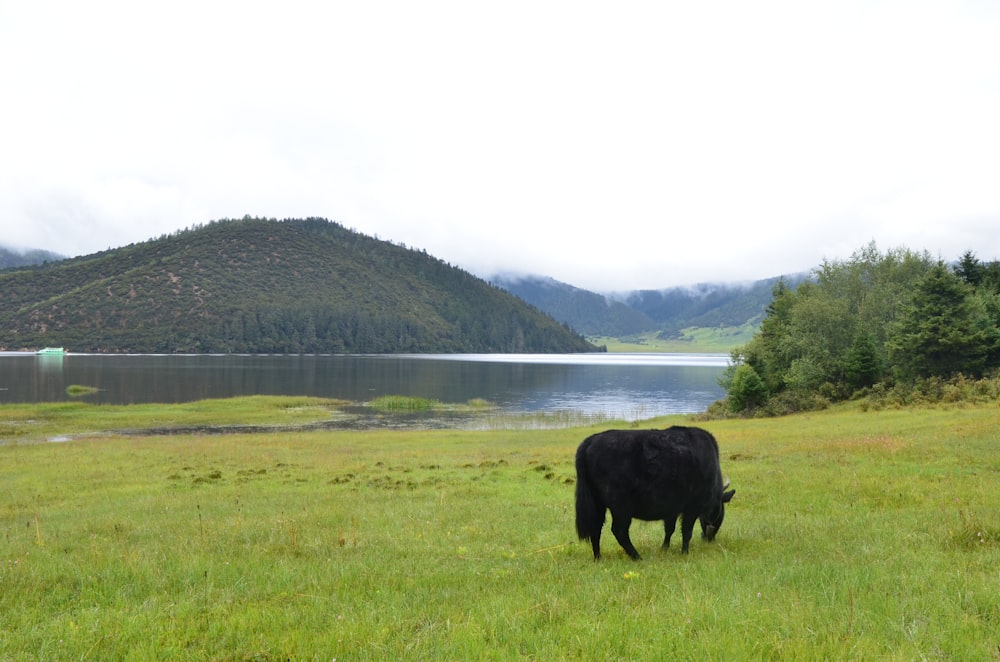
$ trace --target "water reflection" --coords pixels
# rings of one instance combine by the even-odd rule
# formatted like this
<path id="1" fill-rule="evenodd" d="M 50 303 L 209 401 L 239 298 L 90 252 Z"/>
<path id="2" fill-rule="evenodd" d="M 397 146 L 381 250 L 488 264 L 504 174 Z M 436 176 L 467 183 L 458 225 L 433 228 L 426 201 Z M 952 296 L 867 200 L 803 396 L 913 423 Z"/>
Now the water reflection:
<path id="1" fill-rule="evenodd" d="M 84 399 L 89 402 L 120 404 L 185 401 L 253 394 L 318 396 L 365 402 L 383 394 L 425 397 L 447 403 L 462 403 L 480 397 L 510 412 L 571 412 L 634 420 L 670 413 L 699 412 L 724 395 L 717 382 L 728 361 L 724 355 L 609 354 L 565 355 L 375 355 L 371 356 L 315 355 L 275 356 L 219 355 L 68 355 L 63 358 L 6 353 L 0 356 L 0 402 L 60 401 L 69 399 L 65 389 L 71 385 L 91 386 L 100 390 Z"/>

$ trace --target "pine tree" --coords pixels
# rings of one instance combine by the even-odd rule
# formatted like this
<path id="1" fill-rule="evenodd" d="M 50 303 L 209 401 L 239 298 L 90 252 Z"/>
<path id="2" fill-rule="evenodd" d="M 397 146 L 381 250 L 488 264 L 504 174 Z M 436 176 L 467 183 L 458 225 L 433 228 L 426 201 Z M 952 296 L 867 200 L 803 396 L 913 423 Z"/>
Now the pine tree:
<path id="1" fill-rule="evenodd" d="M 954 269 L 955 274 L 960 277 L 963 281 L 974 287 L 978 287 L 981 283 L 983 279 L 985 270 L 984 266 L 976 257 L 974 253 L 970 250 L 965 252 Z"/>
<path id="2" fill-rule="evenodd" d="M 971 287 L 939 262 L 918 284 L 911 301 L 896 325 L 889 341 L 890 357 L 898 371 L 905 377 L 946 377 L 960 373 L 979 376 L 984 369 L 989 348 L 988 340 L 971 304 Z"/>
<path id="3" fill-rule="evenodd" d="M 878 349 L 871 335 L 863 333 L 856 337 L 850 349 L 844 359 L 844 373 L 848 386 L 855 389 L 874 385 L 882 375 L 882 366 L 878 354 Z"/>

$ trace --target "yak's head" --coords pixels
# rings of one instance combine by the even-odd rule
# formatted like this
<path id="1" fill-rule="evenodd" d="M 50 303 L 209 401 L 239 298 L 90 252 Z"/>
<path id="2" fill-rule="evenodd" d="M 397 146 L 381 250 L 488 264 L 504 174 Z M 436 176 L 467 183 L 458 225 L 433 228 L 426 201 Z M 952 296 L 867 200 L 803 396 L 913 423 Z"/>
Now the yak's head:
<path id="1" fill-rule="evenodd" d="M 721 527 L 724 519 L 725 504 L 730 502 L 736 490 L 727 490 L 729 483 L 728 479 L 723 486 L 721 498 L 712 508 L 710 512 L 703 514 L 700 518 L 703 539 L 710 541 L 713 540 Z"/>

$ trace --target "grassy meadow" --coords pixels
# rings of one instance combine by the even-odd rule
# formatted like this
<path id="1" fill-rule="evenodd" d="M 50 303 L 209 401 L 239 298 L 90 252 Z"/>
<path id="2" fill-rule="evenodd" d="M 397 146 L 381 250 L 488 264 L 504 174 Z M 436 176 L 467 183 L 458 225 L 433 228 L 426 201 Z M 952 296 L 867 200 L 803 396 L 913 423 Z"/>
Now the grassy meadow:
<path id="1" fill-rule="evenodd" d="M 644 561 L 629 561 L 605 526 L 604 558 L 596 564 L 573 530 L 574 450 L 587 434 L 607 427 L 530 430 L 275 431 L 218 435 L 120 435 L 99 430 L 136 426 L 131 409 L 72 404 L 56 419 L 30 407 L 0 406 L 0 660 L 350 660 L 891 659 L 1000 660 L 1000 409 L 993 406 L 864 411 L 848 408 L 786 418 L 703 422 L 720 440 L 723 470 L 737 491 L 715 543 L 694 542 L 688 556 L 657 550 L 663 525 L 636 521 L 631 533 Z M 186 414 L 179 405 L 158 412 L 181 426 L 235 406 L 223 400 Z M 257 417 L 314 419 L 324 406 L 306 401 Z M 71 441 L 49 444 L 24 430 L 44 426 L 43 438 L 65 434 Z M 644 421 L 643 427 L 693 421 L 689 416 Z"/>
<path id="2" fill-rule="evenodd" d="M 656 331 L 652 331 L 620 338 L 604 336 L 590 337 L 587 339 L 596 346 L 605 346 L 609 352 L 676 353 L 728 353 L 737 347 L 747 343 L 758 329 L 757 325 L 745 324 L 738 327 L 693 327 L 683 330 L 676 338 L 660 338 Z"/>

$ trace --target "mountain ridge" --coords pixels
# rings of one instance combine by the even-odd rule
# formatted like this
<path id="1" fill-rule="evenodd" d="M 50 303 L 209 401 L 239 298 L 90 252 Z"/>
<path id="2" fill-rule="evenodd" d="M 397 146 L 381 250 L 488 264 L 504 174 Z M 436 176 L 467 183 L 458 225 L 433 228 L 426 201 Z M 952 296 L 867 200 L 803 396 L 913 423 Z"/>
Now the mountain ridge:
<path id="1" fill-rule="evenodd" d="M 124 352 L 368 353 L 431 352 L 576 352 L 597 350 L 572 330 L 535 308 L 468 273 L 420 251 L 363 235 L 325 219 L 245 219 L 225 219 L 134 244 L 64 261 L 0 272 L 0 346 L 10 349 L 64 344 L 75 351 Z"/>
<path id="2" fill-rule="evenodd" d="M 492 283 L 522 299 L 586 335 L 618 337 L 647 330 L 655 326 L 654 322 L 644 313 L 614 298 L 570 285 L 546 276 L 520 275 L 495 275 L 487 279 Z"/>
<path id="3" fill-rule="evenodd" d="M 790 274 L 744 283 L 701 283 L 696 285 L 600 294 L 580 289 L 547 276 L 522 275 L 497 275 L 490 278 L 491 282 L 549 314 L 587 336 L 605 336 L 620 337 L 654 331 L 664 338 L 677 337 L 683 329 L 692 328 L 736 327 L 759 324 L 771 299 L 774 285 L 781 279 L 793 287 L 807 278 L 806 274 Z"/>
<path id="4" fill-rule="evenodd" d="M 33 249 L 17 250 L 13 248 L 2 245 L 0 245 L 0 270 L 32 266 L 49 262 L 56 262 L 66 259 L 66 257 L 53 252 L 41 249 Z"/>
<path id="5" fill-rule="evenodd" d="M 720 282 L 618 292 L 599 293 L 580 288 L 547 276 L 505 273 L 491 276 L 484 280 L 552 318 L 562 326 L 588 337 L 622 338 L 652 333 L 663 339 L 680 338 L 684 329 L 757 326 L 771 300 L 773 288 L 780 278 L 793 287 L 806 278 L 806 274 L 794 274 L 738 283 Z M 365 274 L 364 259 L 350 264 L 343 260 L 339 262 L 340 276 L 336 285 L 344 296 L 353 288 L 356 294 L 367 287 L 362 308 L 376 306 L 403 311 L 408 322 L 392 333 L 408 337 L 421 299 L 429 296 L 423 287 L 411 287 L 407 291 L 385 283 L 374 289 Z M 229 343 L 213 343 L 224 351 L 243 351 L 248 345 L 245 338 L 247 326 L 274 326 L 275 322 L 262 319 L 276 316 L 269 308 L 276 295 L 280 299 L 307 293 L 316 299 L 311 280 L 299 292 L 275 291 L 275 274 L 257 281 L 257 286 L 247 297 L 254 319 L 248 321 L 247 306 L 229 311 L 230 323 L 221 322 L 217 331 L 229 337 L 242 336 Z M 52 281 L 48 288 L 62 291 L 86 280 L 89 262 L 124 249 L 129 249 L 132 268 L 140 268 L 152 261 L 160 263 L 167 259 L 164 246 L 185 235 L 190 229 L 154 240 L 90 255 L 62 260 L 68 270 L 60 282 Z M 364 255 L 376 246 L 389 253 L 411 251 L 435 264 L 455 268 L 426 253 L 357 233 L 334 223 L 341 237 Z M 180 288 L 188 298 L 186 310 L 197 312 L 212 293 L 202 287 L 201 293 L 188 275 L 184 277 L 186 285 Z M 230 266 L 244 267 L 245 251 L 225 250 Z M 289 339 L 283 351 L 303 351 L 303 337 Z M 421 343 L 411 340 L 391 345 L 405 351 L 417 351 Z M 373 323 L 360 308 L 348 325 Z M 309 341 L 314 333 L 306 319 L 298 333 Z M 359 342 L 334 343 L 332 351 L 347 351 L 347 347 L 360 347 Z M 267 263 L 282 264 L 283 256 L 279 253 L 260 257 Z M 204 344 L 190 338 L 177 346 L 190 345 L 193 351 Z M 129 283 L 128 296 L 133 300 L 140 292 L 135 283 Z M 223 220 L 208 224 L 263 221 L 247 217 L 239 221 Z M 40 262 L 57 255 L 34 251 Z M 392 277 L 405 282 L 410 274 L 396 271 Z M 45 324 L 43 313 L 33 310 L 37 323 Z M 302 223 L 330 222 L 323 219 L 305 219 Z M 176 272 L 167 271 L 167 279 L 181 278 Z M 124 274 L 99 279 L 111 278 L 106 287 Z M 180 297 L 182 291 L 173 291 L 168 296 Z M 425 318 L 432 321 L 438 314 L 433 312 Z M 383 319 L 375 324 L 384 327 L 389 323 Z M 0 324 L 6 320 L 0 306 Z M 518 341 L 507 342 L 508 347 L 518 346 Z M 0 333 L 0 343 L 10 341 Z M 305 313 L 297 316 L 307 318 L 315 314 Z M 259 348 L 260 342 L 248 343 Z M 362 333 L 374 333 L 370 328 Z M 442 346 L 457 346 L 452 342 Z M 591 346 L 584 351 L 597 349 Z"/>

